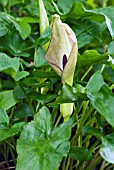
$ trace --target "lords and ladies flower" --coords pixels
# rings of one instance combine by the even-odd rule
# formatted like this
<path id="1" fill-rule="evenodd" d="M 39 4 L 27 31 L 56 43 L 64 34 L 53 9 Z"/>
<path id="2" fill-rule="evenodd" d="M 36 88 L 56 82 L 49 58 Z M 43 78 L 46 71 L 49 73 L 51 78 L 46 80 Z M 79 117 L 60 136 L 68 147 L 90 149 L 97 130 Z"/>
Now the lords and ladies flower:
<path id="1" fill-rule="evenodd" d="M 50 44 L 45 56 L 45 58 L 52 67 L 54 68 L 58 75 L 60 75 L 63 84 L 66 83 L 70 85 L 71 87 L 73 84 L 73 78 L 75 70 L 77 59 L 78 49 L 77 44 L 77 40 L 74 32 L 73 31 L 67 24 L 63 23 L 62 22 L 59 15 L 55 14 L 52 19 L 51 30 L 52 28 L 52 36 Z M 72 114 L 73 110 L 73 103 L 63 103 L 65 104 L 60 104 L 60 110 L 65 120 Z"/>

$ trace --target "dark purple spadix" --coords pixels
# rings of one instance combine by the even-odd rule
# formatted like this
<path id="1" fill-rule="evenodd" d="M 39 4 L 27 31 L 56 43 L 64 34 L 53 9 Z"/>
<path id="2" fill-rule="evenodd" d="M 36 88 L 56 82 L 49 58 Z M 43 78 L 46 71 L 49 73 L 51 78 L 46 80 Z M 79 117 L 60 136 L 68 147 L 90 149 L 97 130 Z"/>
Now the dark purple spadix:
<path id="1" fill-rule="evenodd" d="M 67 62 L 67 57 L 64 53 L 63 58 L 63 70 Z"/>

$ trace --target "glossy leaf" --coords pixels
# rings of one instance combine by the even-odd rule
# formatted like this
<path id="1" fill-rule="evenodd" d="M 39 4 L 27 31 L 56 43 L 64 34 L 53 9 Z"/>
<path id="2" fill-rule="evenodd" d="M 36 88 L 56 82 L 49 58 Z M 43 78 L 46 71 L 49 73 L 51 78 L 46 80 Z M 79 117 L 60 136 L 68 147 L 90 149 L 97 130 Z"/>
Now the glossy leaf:
<path id="1" fill-rule="evenodd" d="M 18 71 L 19 67 L 19 59 L 15 57 L 16 58 L 11 58 L 7 55 L 4 53 L 0 53 L 0 61 L 1 59 L 0 66 L 0 71 L 4 71 L 8 69 L 12 69 L 14 72 L 14 73 Z"/>
<path id="2" fill-rule="evenodd" d="M 25 118 L 31 116 L 32 116 L 32 112 L 30 107 L 28 107 L 30 106 L 24 103 L 21 104 L 21 102 L 16 108 L 14 114 L 14 118 Z"/>
<path id="3" fill-rule="evenodd" d="M 0 53 L 0 61 L 1 59 L 0 66 L 0 71 L 4 72 L 4 73 L 8 74 L 17 81 L 29 75 L 29 72 L 25 71 L 18 72 L 19 68 L 19 58 L 15 57 L 16 58 L 11 58 L 7 55 L 4 53 Z"/>
<path id="4" fill-rule="evenodd" d="M 80 91 L 77 91 L 77 89 L 68 85 L 69 84 L 65 84 L 64 86 L 63 84 L 62 93 L 60 97 L 57 99 L 59 102 L 59 98 L 60 98 L 60 101 L 64 101 L 63 102 L 64 104 L 66 100 L 66 103 L 69 102 L 77 101 L 85 99 L 86 100 L 87 99 L 85 94 L 84 93 L 80 93 Z"/>
<path id="5" fill-rule="evenodd" d="M 58 168 L 63 157 L 63 156 L 67 156 L 66 155 L 69 150 L 69 137 L 70 139 L 72 121 L 70 120 L 62 124 L 56 128 L 53 127 L 51 113 L 50 115 L 49 111 L 46 107 L 42 107 L 38 114 L 36 114 L 34 120 L 24 127 L 24 129 L 21 134 L 20 138 L 17 143 L 17 150 L 18 154 L 17 163 L 17 170 L 34 170 L 39 169 L 46 170 L 44 169 L 53 170 L 59 169 Z"/>
<path id="6" fill-rule="evenodd" d="M 40 47 L 39 47 L 36 53 L 36 55 L 34 59 L 34 63 L 36 67 L 39 67 L 48 65 L 46 60 L 44 58 L 45 51 Z"/>
<path id="7" fill-rule="evenodd" d="M 0 123 L 7 123 L 8 124 L 9 123 L 9 119 L 7 114 L 6 111 L 1 108 L 0 109 Z"/>
<path id="8" fill-rule="evenodd" d="M 105 117 L 105 118 L 112 127 L 114 127 L 114 116 L 113 112 L 114 106 L 114 96 L 111 91 L 108 87 L 107 85 L 103 85 L 99 91 L 94 94 L 88 96 L 90 99 L 92 104 L 101 115 Z"/>
<path id="9" fill-rule="evenodd" d="M 82 131 L 83 136 L 84 135 L 89 134 L 93 135 L 100 139 L 101 139 L 102 136 L 103 138 L 103 134 L 97 129 L 93 127 L 85 126 L 83 126 Z"/>
<path id="10" fill-rule="evenodd" d="M 38 1 L 28 0 L 30 1 L 26 1 L 25 9 L 28 11 L 29 11 L 29 13 L 33 16 L 37 16 L 38 18 L 39 14 Z"/>
<path id="11" fill-rule="evenodd" d="M 11 26 L 11 23 L 5 15 L 4 13 L 0 12 L 0 37 L 6 35 L 8 32 Z M 1 3 L 2 3 L 2 2 L 1 1 Z M 5 3 L 4 4 L 5 6 Z"/>
<path id="12" fill-rule="evenodd" d="M 1 23 L 0 21 L 0 37 L 5 35 L 6 33 L 7 35 L 8 29 L 9 28 L 7 28 L 5 23 Z"/>
<path id="13" fill-rule="evenodd" d="M 73 29 L 77 37 L 78 45 L 78 47 L 79 49 L 83 47 L 93 41 L 94 38 L 99 37 L 102 32 L 106 29 L 106 25 L 103 21 L 103 23 L 99 23 L 91 20 L 80 18 L 80 20 L 79 20 L 74 24 Z"/>
<path id="14" fill-rule="evenodd" d="M 76 146 L 72 146 L 70 149 L 69 154 L 68 152 L 68 156 L 75 160 L 84 160 L 82 161 L 86 160 L 90 161 L 88 160 L 92 160 L 93 157 L 92 154 L 88 153 L 88 150 L 85 148 Z"/>
<path id="15" fill-rule="evenodd" d="M 28 57 L 29 55 L 28 51 L 27 53 L 26 51 L 31 48 L 31 44 L 29 40 L 28 39 L 27 43 L 23 40 L 22 39 L 17 31 L 13 29 L 10 29 L 6 35 L 0 38 L 0 43 L 1 41 L 0 46 L 0 50 L 6 51 L 12 55 L 13 56 L 21 56 Z"/>
<path id="16" fill-rule="evenodd" d="M 14 96 L 13 94 L 13 90 L 8 90 L 6 91 L 0 92 L 0 107 L 4 109 L 5 110 L 7 110 L 16 104 L 18 101 Z"/>
<path id="17" fill-rule="evenodd" d="M 50 27 L 48 27 L 37 40 L 36 42 L 36 46 L 41 46 L 47 43 L 51 38 L 52 33 Z"/>
<path id="18" fill-rule="evenodd" d="M 31 28 L 29 24 L 25 22 L 18 22 L 14 21 L 14 25 L 15 25 L 17 31 L 19 31 L 19 33 L 23 40 L 24 40 L 29 36 L 31 32 Z"/>
<path id="19" fill-rule="evenodd" d="M 3 123 L 3 125 L 1 122 L 0 126 L 0 130 L 2 130 L 6 129 L 6 124 Z"/>
<path id="20" fill-rule="evenodd" d="M 10 89 L 14 88 L 15 84 L 13 80 L 14 79 L 9 79 L 11 80 L 1 80 L 2 84 L 2 87 L 5 89 Z M 2 74 L 2 73 L 1 72 L 1 74 Z"/>
<path id="21" fill-rule="evenodd" d="M 38 78 L 59 78 L 59 76 L 53 71 L 49 71 L 45 72 L 47 71 L 37 70 L 37 69 L 33 71 L 34 76 Z"/>
<path id="22" fill-rule="evenodd" d="M 19 71 L 21 72 L 17 72 L 15 76 L 13 78 L 16 80 L 14 81 L 18 81 L 23 78 L 27 77 L 29 74 L 29 72 L 25 71 Z"/>
<path id="23" fill-rule="evenodd" d="M 112 37 L 113 39 L 114 33 L 114 27 L 113 20 L 114 16 L 113 18 L 114 14 L 113 16 L 114 7 L 100 8 L 97 10 L 86 10 L 82 4 L 78 2 L 75 2 L 72 7 L 68 13 L 62 16 L 64 18 L 62 19 L 67 19 L 68 21 L 73 20 L 75 21 L 79 19 L 79 18 L 88 19 L 94 20 L 94 21 L 98 22 L 102 23 L 100 22 L 106 21 L 107 26 Z"/>
<path id="24" fill-rule="evenodd" d="M 109 43 L 108 48 L 108 53 L 113 56 L 114 56 L 114 41 L 113 41 Z"/>
<path id="25" fill-rule="evenodd" d="M 9 0 L 1 0 L 1 2 L 0 3 L 4 6 L 6 6 L 8 1 Z"/>
<path id="26" fill-rule="evenodd" d="M 111 66 L 113 65 L 109 66 L 106 66 L 103 71 L 103 75 L 104 79 L 112 82 L 113 84 L 114 82 L 114 70 Z"/>
<path id="27" fill-rule="evenodd" d="M 88 83 L 87 88 L 88 88 L 87 91 L 88 98 L 89 98 L 92 104 L 97 111 L 107 120 L 110 125 L 112 125 L 113 128 L 114 126 L 114 116 L 113 112 L 114 108 L 114 96 L 113 94 L 107 85 L 103 83 L 102 78 L 102 77 L 100 78 L 100 74 L 99 77 L 99 78 L 95 78 L 97 74 L 99 74 L 99 72 L 98 72 L 94 74 Z"/>
<path id="28" fill-rule="evenodd" d="M 82 2 L 85 0 L 66 0 L 68 1 L 64 0 L 58 0 L 58 3 L 57 4 L 60 9 L 60 11 L 61 9 L 63 13 L 68 13 L 71 8 L 75 2 Z"/>
<path id="29" fill-rule="evenodd" d="M 21 131 L 23 127 L 26 123 L 24 122 L 19 122 L 21 123 L 17 123 L 13 125 L 9 128 L 4 129 L 0 129 L 0 142 L 5 140 L 8 139 L 8 138 L 13 136 L 17 134 Z"/>
<path id="30" fill-rule="evenodd" d="M 78 59 L 77 64 L 77 70 L 86 67 L 84 66 L 88 66 L 96 63 L 100 63 L 101 62 L 102 64 L 103 60 L 107 60 L 108 58 L 108 54 L 107 53 L 101 54 L 100 54 L 95 50 L 89 50 L 85 51 L 82 55 L 79 55 L 77 59 Z"/>
<path id="31" fill-rule="evenodd" d="M 24 89 L 20 88 L 22 87 L 16 86 L 14 89 L 13 93 L 15 98 L 18 99 L 22 99 L 26 98 L 26 94 L 30 93 L 32 90 L 31 88 L 22 88 Z"/>
<path id="32" fill-rule="evenodd" d="M 72 102 L 73 103 L 79 101 L 86 101 L 87 99 L 87 97 L 85 93 L 83 92 L 85 91 L 81 91 L 82 89 L 81 87 L 79 91 L 79 88 L 77 87 L 71 87 L 70 85 L 66 84 L 64 84 L 62 88 L 61 94 L 60 94 L 54 102 L 49 104 L 50 105 L 55 105 L 65 103 L 71 103 Z"/>
<path id="33" fill-rule="evenodd" d="M 86 85 L 88 95 L 89 93 L 91 93 L 89 94 L 94 93 L 100 90 L 101 87 L 104 83 L 103 77 L 102 76 L 100 72 L 101 71 L 96 71 L 98 72 L 94 73 L 88 82 L 87 87 Z"/>
<path id="34" fill-rule="evenodd" d="M 44 82 L 38 83 L 37 79 L 32 77 L 33 78 L 25 78 L 27 79 L 22 81 L 27 85 L 27 86 L 35 88 L 35 87 L 39 87 L 39 88 L 43 87 L 47 87 L 51 89 L 53 88 L 53 84 L 50 82 Z"/>
<path id="35" fill-rule="evenodd" d="M 25 39 L 30 35 L 31 31 L 31 26 L 26 22 L 16 20 L 14 17 L 6 13 L 2 13 L 2 18 L 4 18 L 7 23 L 8 21 L 10 26 L 12 23 L 15 27 L 15 28 L 19 33 L 23 40 L 24 39 Z"/>
<path id="36" fill-rule="evenodd" d="M 101 22 L 105 21 L 105 17 L 101 14 L 100 13 L 93 10 L 86 10 L 83 5 L 79 2 L 75 2 L 72 7 L 68 13 L 62 16 L 62 18 L 67 20 L 69 21 L 74 20 L 72 21 L 76 21 L 81 18 L 86 19 L 90 19 L 101 23 Z"/>
<path id="37" fill-rule="evenodd" d="M 9 0 L 11 6 L 15 5 L 19 3 L 23 3 L 25 1 L 23 0 Z"/>
<path id="38" fill-rule="evenodd" d="M 113 23 L 114 19 L 114 7 L 108 7 L 104 8 L 100 8 L 96 10 L 98 12 L 105 16 L 106 23 L 110 33 L 113 39 L 114 37 L 114 21 Z"/>
<path id="39" fill-rule="evenodd" d="M 31 97 L 29 98 L 33 98 L 32 99 L 40 102 L 44 104 L 44 103 L 48 103 L 52 101 L 56 98 L 56 95 L 54 94 L 41 94 L 35 93 L 34 95 L 33 91 L 29 96 Z"/>
<path id="40" fill-rule="evenodd" d="M 114 164 L 114 133 L 113 133 L 111 134 L 110 134 L 102 138 L 102 145 L 100 150 L 100 154 L 103 158 L 104 159 L 108 162 Z"/>

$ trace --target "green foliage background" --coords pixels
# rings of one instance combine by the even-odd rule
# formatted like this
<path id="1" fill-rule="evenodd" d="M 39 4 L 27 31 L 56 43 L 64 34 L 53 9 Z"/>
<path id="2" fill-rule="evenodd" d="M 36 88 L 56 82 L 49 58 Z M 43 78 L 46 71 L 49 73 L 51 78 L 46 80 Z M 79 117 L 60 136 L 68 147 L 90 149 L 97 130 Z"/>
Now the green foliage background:
<path id="1" fill-rule="evenodd" d="M 80 169 L 93 170 L 91 169 L 109 170 L 114 168 L 114 96 L 113 92 L 114 84 L 114 10 L 114 1 L 112 0 L 58 0 L 43 0 L 44 4 L 50 24 L 52 19 L 52 15 L 56 14 L 60 15 L 61 20 L 66 23 L 72 28 L 76 35 L 78 43 L 78 58 L 75 71 L 74 82 L 72 87 L 67 84 L 62 85 L 61 79 L 49 65 L 44 58 L 46 52 L 43 47 L 51 38 L 51 30 L 49 26 L 40 36 L 40 21 L 41 13 L 39 9 L 39 5 L 37 0 L 1 0 L 0 3 L 0 168 L 9 168 L 13 167 L 18 170 L 56 170 L 60 169 L 65 170 Z M 69 120 L 65 122 L 64 121 L 59 109 L 60 104 L 65 103 L 70 103 L 74 102 L 74 111 Z"/>

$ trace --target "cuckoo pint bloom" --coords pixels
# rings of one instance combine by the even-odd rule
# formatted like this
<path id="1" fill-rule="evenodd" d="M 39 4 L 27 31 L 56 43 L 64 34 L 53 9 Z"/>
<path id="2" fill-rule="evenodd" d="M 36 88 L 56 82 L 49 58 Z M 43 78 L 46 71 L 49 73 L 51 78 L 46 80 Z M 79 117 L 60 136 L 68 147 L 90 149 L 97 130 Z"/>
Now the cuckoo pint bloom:
<path id="1" fill-rule="evenodd" d="M 73 77 L 76 64 L 77 58 L 78 49 L 77 48 L 77 42 L 75 34 L 70 27 L 66 24 L 61 22 L 59 15 L 54 14 L 52 21 L 52 26 L 51 24 L 52 30 L 52 37 L 47 53 L 46 52 L 45 58 L 49 63 L 62 78 L 62 82 L 64 83 L 65 82 L 69 84 L 70 85 L 72 85 L 73 81 Z"/>
<path id="2" fill-rule="evenodd" d="M 55 70 L 61 77 L 63 85 L 65 83 L 66 83 L 72 86 L 73 82 L 73 78 L 76 64 L 77 58 L 78 49 L 77 46 L 77 42 L 75 34 L 71 28 L 66 24 L 61 22 L 59 15 L 57 15 L 55 14 L 52 19 L 51 30 L 52 28 L 52 36 L 50 44 L 47 52 L 45 56 L 45 58 L 48 62 Z M 63 116 L 63 117 L 67 117 L 71 115 L 73 110 L 73 103 L 66 103 L 60 105 L 60 110 Z"/>

